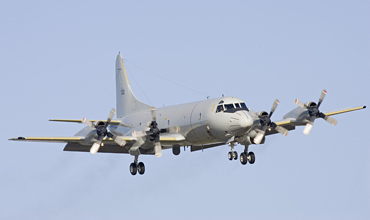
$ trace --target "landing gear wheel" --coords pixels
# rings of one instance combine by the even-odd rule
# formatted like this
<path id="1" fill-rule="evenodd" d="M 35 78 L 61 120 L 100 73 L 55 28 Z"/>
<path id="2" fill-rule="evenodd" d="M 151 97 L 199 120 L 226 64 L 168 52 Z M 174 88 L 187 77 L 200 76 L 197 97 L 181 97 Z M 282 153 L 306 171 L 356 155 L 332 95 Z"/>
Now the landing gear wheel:
<path id="1" fill-rule="evenodd" d="M 233 155 L 231 151 L 228 153 L 228 159 L 231 161 L 233 159 Z"/>
<path id="2" fill-rule="evenodd" d="M 239 159 L 238 158 L 238 155 L 236 151 L 233 151 L 232 153 L 234 161 L 235 160 Z"/>
<path id="3" fill-rule="evenodd" d="M 137 167 L 136 163 L 131 163 L 130 166 L 130 172 L 132 175 L 136 175 L 137 173 Z"/>
<path id="4" fill-rule="evenodd" d="M 246 165 L 248 161 L 247 156 L 247 154 L 243 152 L 240 154 L 240 162 L 244 165 Z"/>
<path id="5" fill-rule="evenodd" d="M 145 173 L 145 166 L 143 162 L 139 162 L 137 168 L 137 170 L 141 176 L 142 175 Z"/>
<path id="6" fill-rule="evenodd" d="M 253 152 L 249 152 L 248 155 L 248 161 L 250 164 L 254 164 L 255 160 L 255 156 Z"/>

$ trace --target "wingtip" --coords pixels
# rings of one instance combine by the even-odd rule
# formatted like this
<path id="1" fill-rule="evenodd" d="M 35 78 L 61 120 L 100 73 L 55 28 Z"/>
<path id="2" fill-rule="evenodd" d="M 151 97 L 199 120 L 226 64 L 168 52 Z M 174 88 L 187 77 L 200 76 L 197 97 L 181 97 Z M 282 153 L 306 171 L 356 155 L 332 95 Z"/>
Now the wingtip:
<path id="1" fill-rule="evenodd" d="M 23 137 L 16 137 L 8 139 L 9 140 L 24 140 L 27 138 Z"/>

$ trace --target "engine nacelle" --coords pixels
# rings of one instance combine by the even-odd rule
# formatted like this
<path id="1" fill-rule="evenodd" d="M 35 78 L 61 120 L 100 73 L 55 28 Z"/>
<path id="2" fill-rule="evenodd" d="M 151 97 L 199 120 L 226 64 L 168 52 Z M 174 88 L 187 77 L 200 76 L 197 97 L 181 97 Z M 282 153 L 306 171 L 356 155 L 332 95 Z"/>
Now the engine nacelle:
<path id="1" fill-rule="evenodd" d="M 251 131 L 250 131 L 248 135 L 244 135 L 244 136 L 238 138 L 237 140 L 240 144 L 245 145 L 251 145 L 256 143 L 253 141 L 257 134 L 258 133 L 253 130 Z M 262 139 L 260 144 L 264 144 L 265 142 L 265 137 L 262 138 L 264 139 Z"/>
<path id="2" fill-rule="evenodd" d="M 102 121 L 98 121 L 94 123 L 96 124 L 94 125 L 99 126 L 105 126 L 106 123 Z"/>
<path id="3" fill-rule="evenodd" d="M 258 113 L 258 115 L 264 117 L 269 115 L 266 111 L 262 111 Z"/>
<path id="4" fill-rule="evenodd" d="M 309 107 L 315 107 L 318 105 L 314 102 L 310 102 L 306 105 Z"/>

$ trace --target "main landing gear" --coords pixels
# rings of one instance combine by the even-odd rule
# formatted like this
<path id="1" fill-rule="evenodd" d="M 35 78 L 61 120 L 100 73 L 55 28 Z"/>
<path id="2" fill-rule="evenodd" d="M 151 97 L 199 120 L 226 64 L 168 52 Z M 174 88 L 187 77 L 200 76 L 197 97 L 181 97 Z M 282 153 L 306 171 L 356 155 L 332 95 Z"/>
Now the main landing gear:
<path id="1" fill-rule="evenodd" d="M 245 153 L 247 152 L 242 152 L 240 155 L 240 162 L 244 165 L 246 165 L 248 161 L 250 164 L 254 164 L 255 160 L 255 156 L 253 152 Z"/>
<path id="2" fill-rule="evenodd" d="M 135 156 L 135 158 L 134 162 L 130 164 L 130 172 L 132 175 L 136 175 L 137 173 L 137 172 L 141 175 L 143 175 L 145 172 L 145 166 L 143 162 L 139 162 L 138 164 L 138 156 Z"/>
<path id="3" fill-rule="evenodd" d="M 240 155 L 240 160 L 241 164 L 245 165 L 249 162 L 250 164 L 254 164 L 255 160 L 255 154 L 252 152 L 248 152 L 248 146 L 245 146 L 245 150 Z M 234 150 L 234 144 L 230 144 L 231 148 L 231 150 L 228 154 L 228 158 L 230 161 L 234 159 L 235 160 L 237 160 L 238 156 L 237 152 L 235 151 Z"/>

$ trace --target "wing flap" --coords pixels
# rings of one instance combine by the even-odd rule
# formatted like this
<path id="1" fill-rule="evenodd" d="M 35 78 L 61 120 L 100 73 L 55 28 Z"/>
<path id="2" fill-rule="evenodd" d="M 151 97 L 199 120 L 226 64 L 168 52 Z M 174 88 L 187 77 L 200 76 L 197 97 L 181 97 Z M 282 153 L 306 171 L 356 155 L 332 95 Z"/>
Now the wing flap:
<path id="1" fill-rule="evenodd" d="M 100 147 L 98 152 L 101 153 L 120 153 L 127 154 L 128 152 L 128 148 L 119 146 L 115 144 L 105 144 L 104 146 Z M 64 151 L 90 152 L 91 145 L 82 145 L 78 143 L 67 143 L 63 150 Z"/>

